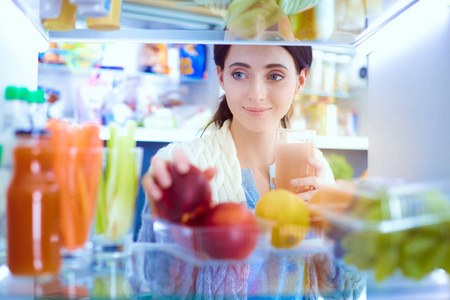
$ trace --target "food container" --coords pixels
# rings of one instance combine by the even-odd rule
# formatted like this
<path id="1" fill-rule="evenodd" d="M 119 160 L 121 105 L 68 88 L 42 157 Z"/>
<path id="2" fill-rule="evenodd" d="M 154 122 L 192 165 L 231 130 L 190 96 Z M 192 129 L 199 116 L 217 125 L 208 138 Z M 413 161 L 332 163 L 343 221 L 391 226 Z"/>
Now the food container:
<path id="1" fill-rule="evenodd" d="M 109 31 L 118 30 L 120 27 L 120 16 L 121 12 L 122 0 L 111 0 L 108 10 L 108 14 L 103 17 L 86 17 L 86 23 L 88 28 L 92 30 L 105 31 Z"/>
<path id="2" fill-rule="evenodd" d="M 325 253 L 311 253 L 307 255 L 297 252 L 271 249 L 271 248 L 262 249 L 258 246 L 248 259 L 237 261 L 211 260 L 192 259 L 182 247 L 173 243 L 135 243 L 132 248 L 132 254 L 127 264 L 126 279 L 129 284 L 131 295 L 150 296 L 155 298 L 200 299 L 238 299 L 257 298 L 272 299 L 300 299 L 314 295 L 332 295 L 336 297 L 351 294 L 356 295 L 354 299 L 358 299 L 364 288 L 364 280 L 356 268 L 334 260 L 332 256 Z"/>
<path id="3" fill-rule="evenodd" d="M 181 258 L 194 264 L 201 265 L 210 265 L 228 263 L 236 263 L 246 261 L 252 262 L 264 259 L 271 253 L 281 253 L 288 255 L 292 254 L 305 256 L 315 253 L 330 252 L 333 246 L 332 242 L 316 227 L 286 226 L 280 226 L 275 222 L 259 218 L 257 218 L 259 229 L 255 233 L 255 227 L 244 225 L 238 225 L 234 227 L 193 227 L 169 222 L 159 219 L 153 221 L 153 226 L 156 243 L 170 245 L 175 252 Z M 303 238 L 295 247 L 289 248 L 278 248 L 273 246 L 272 239 L 274 232 L 287 238 L 294 238 L 299 237 Z"/>
<path id="4" fill-rule="evenodd" d="M 43 18 L 47 19 L 56 18 L 58 17 L 61 11 L 62 4 L 63 0 L 44 0 L 40 1 L 40 17 Z"/>
<path id="5" fill-rule="evenodd" d="M 450 181 L 446 180 L 436 181 L 407 183 L 400 180 L 373 178 L 372 179 L 347 182 L 321 189 L 312 200 L 310 206 L 316 214 L 320 215 L 324 218 L 323 227 L 328 236 L 340 241 L 337 254 L 342 256 L 347 263 L 355 265 L 360 269 L 373 271 L 375 281 L 381 282 L 396 272 L 401 272 L 403 276 L 417 280 L 424 278 L 434 270 L 442 268 L 450 272 Z"/>
<path id="6" fill-rule="evenodd" d="M 77 5 L 79 15 L 85 17 L 90 17 L 95 18 L 104 17 L 108 15 L 110 8 L 111 4 L 111 0 L 70 0 L 71 4 Z"/>
<path id="7" fill-rule="evenodd" d="M 77 7 L 69 2 L 69 0 L 63 0 L 61 6 L 60 12 L 57 17 L 53 18 L 43 18 L 41 22 L 44 28 L 48 30 L 55 31 L 67 31 L 74 30 L 76 21 L 77 11 Z"/>

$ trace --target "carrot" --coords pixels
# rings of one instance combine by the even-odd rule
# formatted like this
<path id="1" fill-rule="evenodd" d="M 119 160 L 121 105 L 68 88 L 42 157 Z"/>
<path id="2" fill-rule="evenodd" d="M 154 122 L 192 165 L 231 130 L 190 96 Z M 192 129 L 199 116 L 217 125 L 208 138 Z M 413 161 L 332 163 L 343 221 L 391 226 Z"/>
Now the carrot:
<path id="1" fill-rule="evenodd" d="M 84 124 L 81 128 L 78 141 L 79 141 L 80 156 L 81 154 L 83 156 L 80 163 L 84 173 L 86 182 L 86 197 L 89 202 L 88 209 L 86 212 L 86 221 L 91 223 L 94 216 L 97 192 L 102 164 L 102 151 L 99 150 L 103 143 L 99 137 L 100 131 L 99 126 L 95 124 Z"/>
<path id="2" fill-rule="evenodd" d="M 63 244 L 66 248 L 70 245 L 74 244 L 74 238 L 70 235 L 70 231 L 66 229 L 71 227 L 69 225 L 74 223 L 72 212 L 68 208 L 68 206 L 71 201 L 70 196 L 68 172 L 69 155 L 68 151 L 69 143 L 69 138 L 68 134 L 70 127 L 69 123 L 52 120 L 47 123 L 47 128 L 52 134 L 52 144 L 55 150 L 54 161 L 54 169 L 60 190 L 60 231 L 62 238 Z"/>
<path id="3" fill-rule="evenodd" d="M 77 152 L 67 153 L 67 160 L 64 162 L 66 171 L 66 177 L 67 181 L 65 182 L 66 186 L 67 194 L 64 200 L 63 207 L 66 211 L 72 221 L 72 222 L 67 224 L 62 229 L 65 234 L 67 238 L 65 241 L 65 247 L 71 250 L 76 249 L 82 247 L 84 243 L 80 241 L 79 232 L 84 230 L 85 225 L 82 218 L 80 205 L 78 188 L 76 182 L 77 158 Z"/>
<path id="4" fill-rule="evenodd" d="M 77 228 L 78 238 L 83 245 L 88 237 L 87 233 L 88 233 L 87 227 L 88 229 L 91 222 L 90 221 L 89 217 L 90 205 L 90 201 L 85 180 L 83 170 L 77 166 L 76 173 L 76 185 L 78 196 L 76 200 L 79 207 L 78 211 L 81 221 L 79 225 L 81 226 Z"/>
<path id="5" fill-rule="evenodd" d="M 52 144 L 56 150 L 55 159 L 55 174 L 58 180 L 60 187 L 61 203 L 60 208 L 61 220 L 60 229 L 64 247 L 70 250 L 81 248 L 87 240 L 95 211 L 95 207 L 97 190 L 101 167 L 102 157 L 102 152 L 97 148 L 102 146 L 102 142 L 99 137 L 99 127 L 93 124 L 71 125 L 65 122 L 52 120 L 47 123 L 47 129 L 53 133 Z"/>

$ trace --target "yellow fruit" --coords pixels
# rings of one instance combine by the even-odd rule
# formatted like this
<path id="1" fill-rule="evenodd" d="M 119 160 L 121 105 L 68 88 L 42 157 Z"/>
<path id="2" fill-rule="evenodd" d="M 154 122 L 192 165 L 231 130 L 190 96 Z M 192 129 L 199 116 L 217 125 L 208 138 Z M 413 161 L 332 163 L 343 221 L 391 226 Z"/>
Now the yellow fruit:
<path id="1" fill-rule="evenodd" d="M 295 194 L 289 191 L 282 189 L 275 189 L 264 194 L 256 204 L 255 213 L 257 217 L 273 221 L 277 224 L 272 229 L 272 245 L 278 248 L 292 248 L 301 242 L 305 237 L 309 229 L 310 221 L 310 211 L 304 200 L 299 197 Z"/>
<path id="2" fill-rule="evenodd" d="M 250 39 L 254 38 L 271 26 L 275 24 L 282 19 L 285 15 L 281 9 L 274 0 L 235 0 L 229 5 L 225 19 L 228 29 L 237 36 L 244 39 Z"/>

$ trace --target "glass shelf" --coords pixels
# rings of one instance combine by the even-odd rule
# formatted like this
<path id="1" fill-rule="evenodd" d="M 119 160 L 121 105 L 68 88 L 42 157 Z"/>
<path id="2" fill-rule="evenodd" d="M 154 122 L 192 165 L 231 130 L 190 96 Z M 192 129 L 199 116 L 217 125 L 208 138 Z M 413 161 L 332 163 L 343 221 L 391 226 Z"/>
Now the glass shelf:
<path id="1" fill-rule="evenodd" d="M 181 128 L 165 129 L 155 129 L 140 127 L 136 129 L 135 137 L 136 141 L 143 142 L 167 142 L 190 141 L 200 136 L 202 129 L 185 129 Z M 356 136 L 352 137 L 348 136 L 316 136 L 316 144 L 319 149 L 329 149 L 352 150 L 368 150 L 369 144 L 368 138 Z M 109 139 L 109 130 L 107 126 L 103 126 L 100 133 L 101 139 L 105 140 Z"/>
<path id="2" fill-rule="evenodd" d="M 114 41 L 131 42 L 184 43 L 227 44 L 306 45 L 322 45 L 353 48 L 369 38 L 376 32 L 420 0 L 402 0 L 390 1 L 390 7 L 377 7 L 375 12 L 368 11 L 364 21 L 370 25 L 366 28 L 346 30 L 337 26 L 338 20 L 331 27 L 331 33 L 326 36 L 320 36 L 314 39 L 286 39 L 277 32 L 267 31 L 259 35 L 257 39 L 244 39 L 237 37 L 229 31 L 224 31 L 222 16 L 212 9 L 212 13 L 198 12 L 193 7 L 205 9 L 201 1 L 144 1 L 136 0 L 124 1 L 122 8 L 122 29 L 114 31 L 96 31 L 87 29 L 82 18 L 77 22 L 76 29 L 71 31 L 46 31 L 40 24 L 36 14 L 36 8 L 32 5 L 32 1 L 22 0 L 11 0 L 16 4 L 49 41 L 82 42 L 95 41 L 110 42 Z M 329 15 L 335 17 L 334 10 L 327 8 Z M 342 15 L 355 16 L 348 9 Z M 180 21 L 175 25 L 174 20 Z M 333 0 L 329 4 L 336 4 Z M 325 25 L 317 23 L 319 27 Z"/>
<path id="3" fill-rule="evenodd" d="M 244 282 L 245 288 L 240 291 L 241 295 L 272 298 L 279 291 L 285 295 L 293 295 L 292 288 L 289 284 L 278 284 L 285 281 L 285 276 L 290 276 L 300 283 L 300 289 L 294 292 L 301 294 L 307 291 L 306 285 L 310 282 L 315 292 L 319 294 L 318 286 L 314 287 L 314 280 L 323 280 L 341 274 L 342 285 L 336 285 L 330 280 L 327 292 L 336 295 L 350 293 L 358 300 L 369 299 L 395 300 L 400 299 L 422 299 L 445 300 L 450 296 L 448 288 L 450 281 L 449 275 L 442 270 L 435 270 L 420 281 L 410 280 L 396 273 L 382 282 L 375 282 L 372 271 L 360 271 L 352 266 L 346 264 L 330 255 L 326 256 L 303 255 L 297 256 L 289 252 L 273 252 L 268 256 L 255 255 L 250 262 L 209 266 L 197 266 L 187 261 L 169 246 L 164 246 L 149 243 L 145 245 L 135 244 L 125 265 L 111 261 L 107 266 L 76 271 L 66 270 L 57 275 L 44 278 L 16 277 L 10 274 L 6 265 L 0 266 L 0 299 L 148 299 L 180 296 L 185 293 L 189 293 L 189 289 L 182 289 L 192 285 L 192 273 L 211 279 L 216 284 L 221 282 L 219 270 L 228 272 L 227 283 L 235 283 L 238 287 Z M 194 289 L 201 290 L 205 293 L 222 292 L 216 285 L 216 290 L 205 281 L 202 285 L 197 285 Z M 286 261 L 288 269 L 276 268 L 270 262 Z M 323 268 L 314 275 L 311 268 L 316 263 Z M 304 273 L 305 265 L 309 271 Z M 226 295 L 227 291 L 221 293 Z"/>

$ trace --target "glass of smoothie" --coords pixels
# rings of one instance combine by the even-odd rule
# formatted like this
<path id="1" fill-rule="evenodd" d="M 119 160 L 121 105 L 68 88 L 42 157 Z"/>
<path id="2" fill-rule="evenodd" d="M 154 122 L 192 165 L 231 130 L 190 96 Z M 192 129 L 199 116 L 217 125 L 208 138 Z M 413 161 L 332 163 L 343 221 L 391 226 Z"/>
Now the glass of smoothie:
<path id="1" fill-rule="evenodd" d="M 276 179 L 276 189 L 285 189 L 295 193 L 301 193 L 311 189 L 313 187 L 305 186 L 292 186 L 290 182 L 292 179 L 305 177 L 314 175 L 315 169 L 308 162 L 308 158 L 314 158 L 316 148 L 315 143 L 316 131 L 303 129 L 292 129 L 278 128 L 276 135 L 276 148 L 275 152 L 276 157 L 275 161 Z"/>

